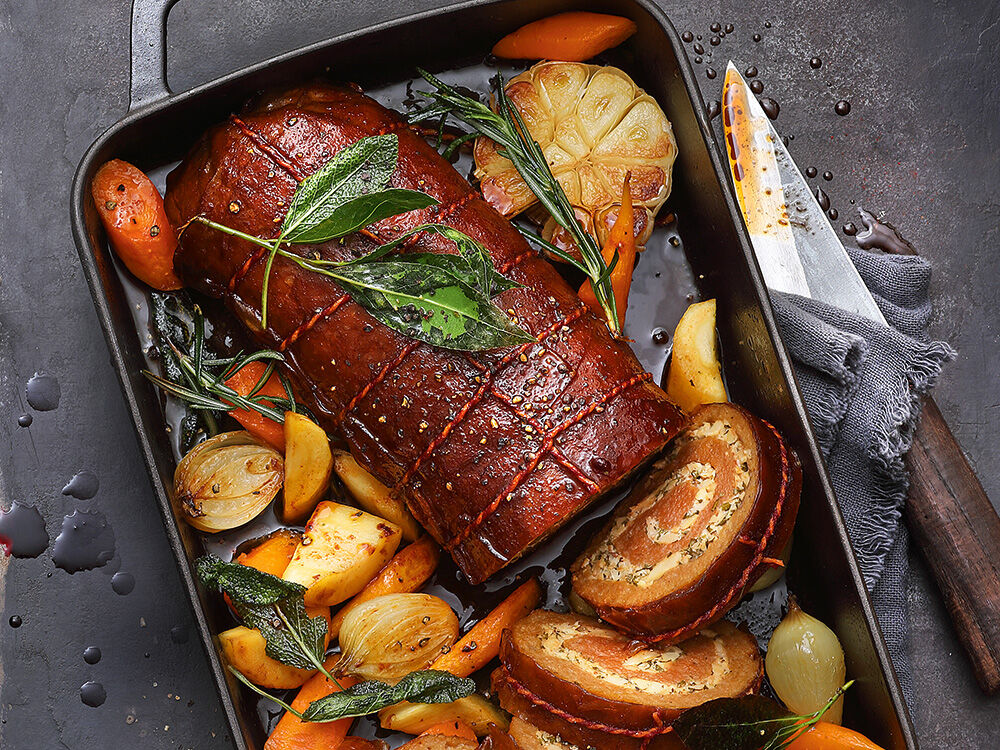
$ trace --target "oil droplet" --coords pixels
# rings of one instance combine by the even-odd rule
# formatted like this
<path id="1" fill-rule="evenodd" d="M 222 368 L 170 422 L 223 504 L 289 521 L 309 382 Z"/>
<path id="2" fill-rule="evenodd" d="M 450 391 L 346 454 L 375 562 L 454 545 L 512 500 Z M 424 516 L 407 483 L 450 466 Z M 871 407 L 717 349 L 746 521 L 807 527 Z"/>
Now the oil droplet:
<path id="1" fill-rule="evenodd" d="M 170 635 L 173 642 L 179 644 L 183 644 L 187 642 L 189 638 L 189 635 L 187 627 L 183 625 L 176 625 L 170 629 Z"/>
<path id="2" fill-rule="evenodd" d="M 102 656 L 101 650 L 95 646 L 84 648 L 83 655 L 83 659 L 87 664 L 94 665 L 100 661 Z"/>
<path id="3" fill-rule="evenodd" d="M 805 176 L 809 178 L 814 178 L 817 174 L 817 169 L 812 166 L 806 168 L 805 172 Z"/>
<path id="4" fill-rule="evenodd" d="M 33 558 L 43 553 L 49 544 L 49 536 L 45 528 L 44 520 L 39 511 L 34 507 L 14 502 L 9 510 L 0 514 L 0 535 L 8 541 L 9 555 L 20 558 Z"/>
<path id="5" fill-rule="evenodd" d="M 830 201 L 828 195 L 820 188 L 816 188 L 815 193 L 815 197 L 820 207 L 824 212 L 830 208 Z"/>
<path id="6" fill-rule="evenodd" d="M 762 109 L 770 120 L 774 120 L 778 117 L 780 110 L 779 104 L 774 100 L 770 98 L 762 98 L 760 102 Z"/>
<path id="7" fill-rule="evenodd" d="M 652 339 L 653 343 L 659 346 L 662 346 L 668 343 L 670 338 L 668 331 L 663 328 L 655 328 L 652 332 Z"/>
<path id="8" fill-rule="evenodd" d="M 23 428 L 29 427 L 33 423 L 33 418 L 31 414 L 27 413 L 21 415 L 18 419 L 18 425 Z"/>
<path id="9" fill-rule="evenodd" d="M 92 681 L 88 681 L 81 686 L 80 691 L 81 701 L 86 705 L 90 707 L 100 707 L 105 701 L 107 696 L 105 689 L 101 683 Z"/>
<path id="10" fill-rule="evenodd" d="M 21 616 L 17 615 L 12 615 L 9 619 L 9 626 L 15 629 L 19 628 L 23 623 Z"/>
<path id="11" fill-rule="evenodd" d="M 92 472 L 88 470 L 84 470 L 75 474 L 62 490 L 62 494 L 72 496 L 78 499 L 84 500 L 92 498 L 96 495 L 99 488 L 99 481 L 97 476 Z"/>
<path id="12" fill-rule="evenodd" d="M 711 67 L 707 67 L 705 73 L 706 71 L 706 76 L 710 79 L 715 79 L 717 74 L 715 69 Z"/>
<path id="13" fill-rule="evenodd" d="M 763 82 L 759 79 L 755 79 L 750 82 L 749 86 L 752 92 L 758 95 L 763 92 L 764 88 Z"/>
<path id="14" fill-rule="evenodd" d="M 61 531 L 56 540 L 53 552 L 53 560 L 56 566 L 70 573 L 97 568 L 106 565 L 115 555 L 115 536 L 104 515 L 97 511 L 75 511 L 64 517 Z"/>
<path id="15" fill-rule="evenodd" d="M 812 57 L 809 62 L 811 68 L 815 69 L 819 69 L 822 65 L 822 60 L 818 57 Z"/>
<path id="16" fill-rule="evenodd" d="M 851 105 L 849 101 L 845 100 L 841 100 L 836 103 L 834 108 L 836 113 L 841 116 L 845 116 L 849 113 L 851 109 Z"/>
<path id="17" fill-rule="evenodd" d="M 37 411 L 49 411 L 58 408 L 61 392 L 58 380 L 52 375 L 36 373 L 26 384 L 26 398 L 29 405 Z"/>
<path id="18" fill-rule="evenodd" d="M 713 119 L 719 115 L 721 111 L 721 105 L 718 100 L 714 100 L 709 102 L 708 111 L 708 115 L 709 119 Z"/>
<path id="19" fill-rule="evenodd" d="M 754 66 L 750 66 L 745 70 L 744 74 L 746 78 L 755 78 L 758 74 L 758 69 Z"/>
<path id="20" fill-rule="evenodd" d="M 682 40 L 687 43 L 693 42 L 694 37 L 693 33 L 689 31 L 685 31 L 682 35 Z"/>
<path id="21" fill-rule="evenodd" d="M 917 254 L 912 244 L 902 236 L 896 228 L 887 222 L 878 220 L 869 212 L 861 209 L 860 214 L 866 230 L 857 234 L 857 245 L 865 250 L 879 249 L 888 253 L 900 255 L 913 255 Z"/>
<path id="22" fill-rule="evenodd" d="M 848 222 L 843 225 L 842 230 L 846 236 L 855 236 L 857 233 L 857 228 L 852 222 Z"/>
<path id="23" fill-rule="evenodd" d="M 825 181 L 830 181 L 832 180 L 834 176 L 832 172 L 830 171 L 825 171 L 822 176 Z"/>
<path id="24" fill-rule="evenodd" d="M 133 591 L 135 586 L 135 580 L 133 575 L 127 572 L 119 571 L 112 576 L 111 583 L 112 588 L 116 594 L 123 596 L 127 595 Z"/>

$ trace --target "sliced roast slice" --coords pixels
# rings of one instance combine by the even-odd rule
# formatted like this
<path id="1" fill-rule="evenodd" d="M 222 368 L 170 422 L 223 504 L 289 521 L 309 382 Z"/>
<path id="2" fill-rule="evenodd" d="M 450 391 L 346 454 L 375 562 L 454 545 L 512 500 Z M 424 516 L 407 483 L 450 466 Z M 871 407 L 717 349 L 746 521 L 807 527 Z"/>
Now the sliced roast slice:
<path id="1" fill-rule="evenodd" d="M 700 408 L 666 454 L 617 508 L 613 517 L 573 566 L 573 589 L 604 620 L 638 638 L 648 641 L 676 642 L 724 616 L 769 566 L 781 564 L 778 558 L 791 533 L 799 501 L 801 471 L 796 459 L 774 427 L 733 404 L 714 404 Z"/>
<path id="2" fill-rule="evenodd" d="M 716 698 L 737 696 L 756 690 L 762 675 L 761 658 L 754 638 L 745 630 L 724 621 L 677 645 L 650 645 L 635 641 L 594 619 L 573 613 L 561 614 L 538 609 L 504 633 L 500 655 L 502 667 L 494 673 L 494 687 L 504 708 L 543 730 L 578 745 L 606 748 L 667 748 L 675 745 L 669 729 L 670 722 L 686 709 Z"/>

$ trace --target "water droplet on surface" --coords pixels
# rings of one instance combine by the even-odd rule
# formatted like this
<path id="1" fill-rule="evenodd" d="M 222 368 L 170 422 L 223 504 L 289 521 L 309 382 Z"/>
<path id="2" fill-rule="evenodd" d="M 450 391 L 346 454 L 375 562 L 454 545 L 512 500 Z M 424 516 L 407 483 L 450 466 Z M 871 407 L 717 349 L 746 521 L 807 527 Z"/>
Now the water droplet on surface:
<path id="1" fill-rule="evenodd" d="M 810 178 L 814 178 L 817 174 L 817 170 L 814 166 L 810 166 L 805 169 L 805 176 Z"/>
<path id="2" fill-rule="evenodd" d="M 700 64 L 703 62 L 703 58 L 699 56 L 694 59 L 694 61 L 696 64 Z"/>
<path id="3" fill-rule="evenodd" d="M 58 408 L 61 392 L 58 380 L 53 376 L 42 373 L 37 373 L 26 383 L 26 398 L 29 405 L 37 411 L 49 411 Z"/>
<path id="4" fill-rule="evenodd" d="M 23 623 L 21 616 L 17 615 L 12 615 L 9 619 L 9 626 L 15 629 L 19 628 Z"/>
<path id="5" fill-rule="evenodd" d="M 713 79 L 717 77 L 717 73 L 713 67 L 707 67 L 705 71 L 708 78 Z"/>
<path id="6" fill-rule="evenodd" d="M 764 27 L 770 29 L 772 26 L 771 22 L 767 21 L 769 22 L 765 22 Z"/>
<path id="7" fill-rule="evenodd" d="M 668 331 L 662 328 L 657 328 L 652 331 L 652 339 L 653 343 L 659 346 L 662 346 L 668 343 L 670 338 Z"/>
<path id="8" fill-rule="evenodd" d="M 683 42 L 689 43 L 693 41 L 694 37 L 693 33 L 689 31 L 684 31 L 681 36 Z"/>
<path id="9" fill-rule="evenodd" d="M 744 75 L 747 78 L 755 78 L 758 74 L 758 69 L 754 66 L 750 66 L 745 70 Z"/>
<path id="10" fill-rule="evenodd" d="M 845 100 L 841 100 L 836 103 L 834 108 L 836 113 L 841 116 L 845 116 L 849 113 L 851 109 L 851 105 L 849 101 Z"/>
<path id="11" fill-rule="evenodd" d="M 848 222 L 843 225 L 842 230 L 846 236 L 855 236 L 857 233 L 857 228 L 852 222 Z"/>
<path id="12" fill-rule="evenodd" d="M 115 536 L 104 515 L 98 511 L 75 511 L 64 517 L 61 531 L 56 540 L 53 552 L 53 560 L 56 566 L 71 573 L 97 568 L 106 565 L 115 555 Z"/>
<path id="13" fill-rule="evenodd" d="M 88 470 L 83 470 L 75 474 L 62 490 L 62 495 L 69 495 L 82 500 L 93 498 L 97 494 L 99 487 L 99 481 L 97 475 Z"/>
<path id="14" fill-rule="evenodd" d="M 83 659 L 87 664 L 94 665 L 100 661 L 102 656 L 101 650 L 98 647 L 92 646 L 84 649 L 83 654 Z"/>
<path id="15" fill-rule="evenodd" d="M 734 24 L 730 23 L 724 27 L 724 29 L 725 33 L 729 34 L 734 32 L 735 26 L 734 28 Z"/>
<path id="16" fill-rule="evenodd" d="M 824 212 L 830 208 L 830 201 L 828 195 L 820 188 L 816 188 L 815 193 L 815 197 L 820 207 Z"/>
<path id="17" fill-rule="evenodd" d="M 721 111 L 721 105 L 718 100 L 714 100 L 709 102 L 708 111 L 708 115 L 709 119 L 713 119 L 719 115 Z"/>
<path id="18" fill-rule="evenodd" d="M 836 220 L 839 216 L 839 211 L 835 208 L 829 208 L 828 215 L 831 220 Z"/>
<path id="19" fill-rule="evenodd" d="M 825 181 L 830 181 L 832 180 L 834 176 L 832 172 L 830 171 L 825 171 L 822 176 Z"/>
<path id="20" fill-rule="evenodd" d="M 177 625 L 170 629 L 170 635 L 173 642 L 179 644 L 183 644 L 187 642 L 189 638 L 189 635 L 187 627 L 183 625 Z"/>
<path id="21" fill-rule="evenodd" d="M 6 539 L 10 555 L 19 558 L 33 558 L 43 553 L 49 544 L 49 536 L 45 528 L 44 520 L 39 511 L 34 507 L 14 502 L 8 511 L 0 513 L 0 536 Z"/>
<path id="22" fill-rule="evenodd" d="M 759 33 L 755 34 L 754 34 L 752 38 L 754 42 L 760 42 L 762 38 L 760 34 Z"/>
<path id="23" fill-rule="evenodd" d="M 752 92 L 759 95 L 763 92 L 764 88 L 763 82 L 759 79 L 755 79 L 750 82 L 749 86 Z"/>
<path id="24" fill-rule="evenodd" d="M 112 576 L 111 583 L 112 588 L 116 594 L 123 596 L 127 595 L 133 591 L 135 586 L 135 580 L 133 575 L 127 572 L 119 572 Z"/>
<path id="25" fill-rule="evenodd" d="M 90 707 L 100 707 L 105 701 L 107 696 L 105 689 L 101 683 L 92 681 L 88 681 L 81 686 L 80 691 L 81 701 L 86 705 Z"/>
<path id="26" fill-rule="evenodd" d="M 33 423 L 33 418 L 31 414 L 26 413 L 19 416 L 18 421 L 18 425 L 23 428 L 29 427 Z"/>
<path id="27" fill-rule="evenodd" d="M 819 69 L 822 65 L 822 60 L 818 57 L 812 57 L 809 62 L 811 68 L 815 69 Z"/>
<path id="28" fill-rule="evenodd" d="M 693 51 L 697 54 L 699 55 L 704 54 L 704 46 L 699 43 L 697 43 L 693 45 Z"/>
<path id="29" fill-rule="evenodd" d="M 711 47 L 712 46 L 718 46 L 721 42 L 721 40 L 719 36 L 714 36 L 709 39 Z"/>
<path id="30" fill-rule="evenodd" d="M 774 120 L 778 117 L 780 110 L 780 106 L 774 99 L 768 98 L 762 98 L 760 102 L 762 109 L 770 120 Z"/>
<path id="31" fill-rule="evenodd" d="M 717 33 L 722 30 L 722 26 L 720 22 L 715 22 L 710 25 L 710 29 L 713 33 Z"/>

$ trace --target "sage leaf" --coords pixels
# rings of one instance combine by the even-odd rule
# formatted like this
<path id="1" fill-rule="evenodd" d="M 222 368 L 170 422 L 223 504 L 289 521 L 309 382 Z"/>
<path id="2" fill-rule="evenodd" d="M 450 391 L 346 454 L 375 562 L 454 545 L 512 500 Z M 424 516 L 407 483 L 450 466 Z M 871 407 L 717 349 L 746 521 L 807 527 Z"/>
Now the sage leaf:
<path id="1" fill-rule="evenodd" d="M 447 672 L 436 670 L 420 670 L 408 674 L 394 686 L 376 680 L 364 681 L 342 691 L 334 693 L 311 703 L 302 714 L 302 722 L 330 722 L 343 718 L 364 716 L 403 701 L 419 703 L 447 703 L 467 697 L 476 691 L 474 679 L 460 678 Z"/>
<path id="2" fill-rule="evenodd" d="M 260 630 L 266 641 L 265 651 L 268 656 L 290 666 L 305 669 L 316 669 L 322 662 L 326 644 L 327 623 L 322 616 L 309 617 L 304 604 L 305 587 L 238 563 L 228 563 L 213 555 L 206 555 L 195 561 L 196 574 L 204 585 L 215 587 L 228 595 L 245 626 Z"/>
<path id="3" fill-rule="evenodd" d="M 343 148 L 316 172 L 300 182 L 293 196 L 279 235 L 285 241 L 291 241 L 314 228 L 338 206 L 355 197 L 381 190 L 387 186 L 396 167 L 398 156 L 398 138 L 395 133 L 364 138 Z"/>
<path id="4" fill-rule="evenodd" d="M 316 244 L 347 235 L 383 219 L 437 204 L 436 200 L 423 192 L 405 189 L 391 188 L 360 195 L 350 198 L 334 206 L 328 206 L 328 212 L 321 218 L 316 214 L 317 221 L 306 228 L 300 227 L 284 236 L 283 241 L 296 244 Z"/>
<path id="5" fill-rule="evenodd" d="M 501 348 L 534 341 L 534 337 L 518 326 L 481 291 L 466 280 L 467 261 L 460 256 L 427 253 L 423 254 L 412 253 L 371 263 L 361 263 L 339 268 L 328 273 L 346 286 L 354 299 L 379 321 L 409 337 L 437 346 L 454 350 L 471 351 Z"/>

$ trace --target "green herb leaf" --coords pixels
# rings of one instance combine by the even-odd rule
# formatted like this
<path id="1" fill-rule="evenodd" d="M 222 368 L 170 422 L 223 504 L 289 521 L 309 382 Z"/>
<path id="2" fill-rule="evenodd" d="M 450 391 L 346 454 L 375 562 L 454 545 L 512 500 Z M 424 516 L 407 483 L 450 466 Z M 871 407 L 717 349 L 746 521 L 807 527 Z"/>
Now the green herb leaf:
<path id="1" fill-rule="evenodd" d="M 329 274 L 345 284 L 354 299 L 381 322 L 406 335 L 433 345 L 456 350 L 469 351 L 500 348 L 534 341 L 533 337 L 514 323 L 479 289 L 467 282 L 468 261 L 461 256 L 413 253 L 372 263 L 362 263 L 339 268 Z"/>
<path id="2" fill-rule="evenodd" d="M 343 148 L 328 162 L 316 172 L 302 181 L 297 188 L 291 202 L 279 235 L 284 241 L 297 242 L 300 237 L 314 229 L 338 207 L 347 201 L 362 195 L 381 190 L 387 186 L 397 163 L 398 155 L 398 137 L 393 134 L 363 138 Z"/>
<path id="3" fill-rule="evenodd" d="M 403 701 L 419 703 L 447 703 L 469 696 L 475 692 L 475 682 L 468 678 L 460 678 L 447 672 L 435 670 L 421 670 L 406 675 L 394 686 L 375 680 L 361 682 L 343 691 L 334 693 L 311 703 L 302 714 L 302 720 L 308 722 L 330 722 L 343 718 L 364 716 Z"/>
<path id="4" fill-rule="evenodd" d="M 290 666 L 305 669 L 314 669 L 321 665 L 325 649 L 326 621 L 320 616 L 310 618 L 305 609 L 304 599 L 305 587 L 238 563 L 228 563 L 213 555 L 207 555 L 198 559 L 195 564 L 196 572 L 203 585 L 215 587 L 227 594 L 246 626 L 260 630 L 266 641 L 265 651 L 268 656 Z"/>
<path id="5" fill-rule="evenodd" d="M 344 201 L 332 209 L 313 225 L 306 229 L 298 229 L 284 237 L 283 241 L 296 244 L 316 244 L 347 235 L 383 219 L 436 204 L 437 200 L 422 192 L 412 190 L 391 188 L 356 196 Z"/>

